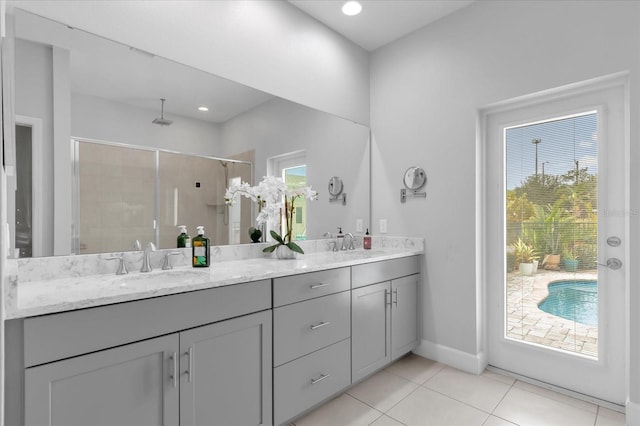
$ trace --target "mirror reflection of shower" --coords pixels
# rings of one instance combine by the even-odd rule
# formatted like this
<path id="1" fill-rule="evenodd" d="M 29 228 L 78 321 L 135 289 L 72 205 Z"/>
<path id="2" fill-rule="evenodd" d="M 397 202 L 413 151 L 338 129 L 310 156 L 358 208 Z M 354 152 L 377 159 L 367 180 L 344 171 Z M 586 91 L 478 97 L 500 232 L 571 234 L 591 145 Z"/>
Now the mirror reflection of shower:
<path id="1" fill-rule="evenodd" d="M 224 169 L 224 181 L 228 188 L 230 185 L 228 174 L 229 173 L 228 166 L 228 161 L 218 160 Z M 226 227 L 227 226 L 229 225 L 229 206 L 227 205 L 225 209 L 224 207 L 223 214 L 223 223 Z"/>

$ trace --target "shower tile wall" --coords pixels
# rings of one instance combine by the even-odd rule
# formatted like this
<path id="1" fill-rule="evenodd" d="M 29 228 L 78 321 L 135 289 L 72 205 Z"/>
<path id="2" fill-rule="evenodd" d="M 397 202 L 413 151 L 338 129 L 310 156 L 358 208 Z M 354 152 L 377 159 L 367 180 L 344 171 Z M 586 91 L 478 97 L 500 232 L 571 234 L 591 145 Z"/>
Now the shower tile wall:
<path id="1" fill-rule="evenodd" d="M 79 154 L 79 253 L 83 254 L 129 250 L 133 242 L 136 238 L 142 242 L 154 241 L 153 221 L 154 217 L 155 152 L 91 143 L 79 143 Z"/>
<path id="2" fill-rule="evenodd" d="M 133 241 L 138 239 L 143 245 L 150 241 L 156 242 L 154 229 L 156 178 L 155 159 L 156 151 L 146 150 L 80 141 L 79 146 L 79 234 L 79 254 L 125 251 L 131 250 Z M 191 236 L 196 236 L 196 226 L 202 225 L 213 246 L 229 244 L 229 214 L 224 199 L 227 183 L 224 178 L 239 178 L 246 182 L 251 182 L 251 165 L 244 163 L 237 163 L 202 157 L 160 151 L 158 175 L 158 248 L 175 248 L 179 225 L 186 225 Z M 247 230 L 253 222 L 251 201 L 243 197 L 238 204 L 240 211 L 240 243 L 250 242 Z M 253 159 L 253 152 L 238 155 Z"/>

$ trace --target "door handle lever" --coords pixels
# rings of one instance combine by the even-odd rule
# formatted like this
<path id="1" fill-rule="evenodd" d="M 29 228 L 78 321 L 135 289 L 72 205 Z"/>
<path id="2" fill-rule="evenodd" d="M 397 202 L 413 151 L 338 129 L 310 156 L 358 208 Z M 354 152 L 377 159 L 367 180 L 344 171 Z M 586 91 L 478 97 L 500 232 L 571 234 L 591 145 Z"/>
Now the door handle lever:
<path id="1" fill-rule="evenodd" d="M 617 270 L 621 268 L 623 264 L 621 260 L 617 258 L 610 258 L 606 260 L 606 263 L 599 263 L 598 261 L 598 265 L 602 266 L 606 266 L 612 270 Z"/>

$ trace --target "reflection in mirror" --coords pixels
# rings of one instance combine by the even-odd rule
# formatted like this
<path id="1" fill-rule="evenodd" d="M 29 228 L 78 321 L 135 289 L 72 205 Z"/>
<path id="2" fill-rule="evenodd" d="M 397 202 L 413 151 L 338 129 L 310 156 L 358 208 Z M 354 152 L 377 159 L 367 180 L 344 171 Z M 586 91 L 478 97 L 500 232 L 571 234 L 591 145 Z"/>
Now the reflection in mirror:
<path id="1" fill-rule="evenodd" d="M 73 223 L 79 223 L 74 239 L 74 252 L 81 254 L 126 251 L 134 248 L 134 241 L 138 240 L 143 246 L 149 241 L 161 248 L 174 248 L 177 244 L 178 227 L 183 224 L 193 235 L 197 226 L 203 226 L 213 245 L 249 243 L 249 235 L 239 233 L 243 229 L 248 229 L 251 222 L 251 207 L 247 200 L 238 203 L 231 209 L 224 204 L 224 193 L 229 181 L 252 181 L 252 163 L 234 160 L 197 156 L 152 149 L 82 140 L 75 140 L 76 190 L 74 200 L 76 217 Z"/>
<path id="2" fill-rule="evenodd" d="M 196 225 L 203 225 L 216 245 L 249 241 L 248 231 L 257 213 L 255 205 L 241 205 L 239 212 L 225 209 L 215 200 L 231 179 L 253 182 L 274 171 L 269 168 L 271 159 L 290 153 L 306 152 L 308 181 L 320 194 L 319 200 L 307 212 L 308 238 L 318 238 L 326 231 L 341 226 L 350 231 L 358 219 L 370 222 L 369 188 L 370 174 L 369 131 L 366 127 L 165 59 L 129 46 L 122 45 L 15 8 L 12 17 L 15 44 L 15 63 L 3 63 L 4 67 L 14 65 L 15 115 L 40 125 L 42 137 L 33 154 L 33 198 L 41 197 L 32 212 L 34 256 L 111 251 L 117 246 L 103 239 L 99 244 L 83 239 L 82 235 L 121 236 L 116 251 L 127 250 L 132 240 L 157 240 L 160 248 L 174 247 L 179 225 L 187 225 L 193 235 Z M 69 142 L 73 140 L 102 141 L 135 149 L 122 157 L 123 164 L 147 182 L 136 187 L 124 176 L 117 185 L 111 177 L 99 183 L 110 190 L 107 199 L 127 200 L 120 203 L 123 210 L 116 214 L 107 207 L 93 207 L 92 213 L 79 213 L 70 196 L 73 183 Z M 327 202 L 326 183 L 334 175 L 346 180 L 353 195 L 349 207 Z M 157 196 L 152 202 L 148 197 L 155 193 L 145 175 L 150 172 L 147 156 L 159 150 Z M 138 227 L 149 209 L 156 215 L 157 229 L 152 231 Z M 214 156 L 253 164 L 254 174 L 239 171 L 233 161 L 218 161 Z M 207 170 L 203 179 L 187 166 L 176 166 L 188 157 L 199 163 L 194 167 Z M 73 191 L 82 191 L 91 186 L 97 195 L 96 179 L 85 169 L 87 185 L 80 184 Z M 162 115 L 173 123 L 162 127 L 151 122 L 160 115 L 160 99 L 166 99 Z M 201 198 L 193 193 L 197 181 L 212 193 Z M 15 206 L 10 206 L 11 212 L 11 235 L 15 235 Z M 188 196 L 202 201 L 202 209 L 190 209 L 195 201 L 185 201 Z M 42 165 L 37 168 L 35 158 L 43 158 Z M 180 188 L 176 204 L 174 188 Z M 208 106 L 208 112 L 197 110 L 201 106 Z M 91 230 L 81 230 L 91 224 Z"/>

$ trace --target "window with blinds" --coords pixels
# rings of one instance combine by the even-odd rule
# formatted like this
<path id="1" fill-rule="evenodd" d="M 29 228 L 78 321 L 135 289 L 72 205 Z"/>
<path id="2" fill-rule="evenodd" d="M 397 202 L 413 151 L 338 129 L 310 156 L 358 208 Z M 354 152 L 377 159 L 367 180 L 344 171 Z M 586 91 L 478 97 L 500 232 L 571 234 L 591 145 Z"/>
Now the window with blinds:
<path id="1" fill-rule="evenodd" d="M 506 238 L 505 259 L 506 337 L 597 358 L 598 342 L 597 242 L 598 216 L 598 118 L 595 110 L 581 113 L 512 127 L 504 128 L 505 160 L 505 234 Z"/>

